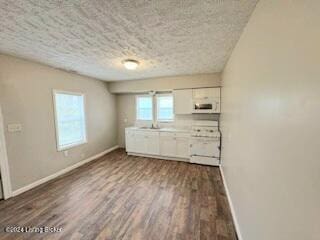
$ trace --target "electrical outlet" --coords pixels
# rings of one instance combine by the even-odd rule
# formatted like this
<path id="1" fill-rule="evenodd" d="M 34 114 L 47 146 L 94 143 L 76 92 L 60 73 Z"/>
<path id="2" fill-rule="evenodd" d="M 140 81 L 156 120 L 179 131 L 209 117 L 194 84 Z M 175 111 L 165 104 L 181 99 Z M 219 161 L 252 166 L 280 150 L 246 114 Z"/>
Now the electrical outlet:
<path id="1" fill-rule="evenodd" d="M 19 123 L 15 124 L 8 124 L 8 132 L 21 132 L 22 130 L 22 125 Z"/>
<path id="2" fill-rule="evenodd" d="M 80 158 L 84 158 L 85 156 L 85 154 L 83 152 L 80 156 L 82 157 Z"/>
<path id="3" fill-rule="evenodd" d="M 68 151 L 64 151 L 64 156 L 67 157 L 68 157 L 69 154 Z"/>

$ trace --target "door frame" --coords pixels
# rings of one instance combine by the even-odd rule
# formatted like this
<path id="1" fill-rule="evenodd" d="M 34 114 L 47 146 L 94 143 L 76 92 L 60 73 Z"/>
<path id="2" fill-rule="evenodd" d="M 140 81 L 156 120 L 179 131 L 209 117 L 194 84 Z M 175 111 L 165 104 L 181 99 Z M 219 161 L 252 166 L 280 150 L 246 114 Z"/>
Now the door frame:
<path id="1" fill-rule="evenodd" d="M 2 186 L 4 199 L 8 199 L 12 196 L 12 192 L 10 176 L 8 160 L 4 131 L 4 125 L 2 112 L 1 105 L 0 106 L 0 169 Z"/>

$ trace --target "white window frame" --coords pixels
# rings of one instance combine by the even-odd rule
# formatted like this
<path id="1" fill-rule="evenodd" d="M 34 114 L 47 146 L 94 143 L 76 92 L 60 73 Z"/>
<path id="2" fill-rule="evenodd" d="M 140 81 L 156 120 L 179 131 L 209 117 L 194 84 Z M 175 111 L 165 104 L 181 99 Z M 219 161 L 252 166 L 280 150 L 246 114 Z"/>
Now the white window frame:
<path id="1" fill-rule="evenodd" d="M 174 110 L 174 103 L 173 94 L 171 93 L 162 93 L 160 94 L 156 94 L 155 98 L 156 110 L 156 118 L 157 122 L 164 123 L 169 122 L 167 123 L 173 122 L 175 117 Z M 158 98 L 159 97 L 166 97 L 164 96 L 168 96 L 172 97 L 173 101 L 173 107 L 172 105 L 173 113 L 173 118 L 171 119 L 166 119 L 162 120 L 158 118 L 159 109 Z"/>
<path id="2" fill-rule="evenodd" d="M 154 99 L 152 95 L 146 94 L 139 94 L 141 95 L 136 95 L 135 99 L 136 111 L 136 121 L 141 122 L 153 122 L 154 120 Z M 138 119 L 139 114 L 137 113 L 139 112 L 138 109 L 138 98 L 140 97 L 150 97 L 152 101 L 152 118 L 153 119 L 149 120 Z"/>
<path id="3" fill-rule="evenodd" d="M 87 137 L 87 126 L 86 103 L 86 97 L 84 93 L 67 91 L 62 90 L 58 90 L 54 89 L 53 92 L 53 97 L 54 113 L 55 121 L 56 141 L 57 151 L 62 151 L 73 148 L 77 146 L 85 144 L 88 142 Z M 59 138 L 58 117 L 56 102 L 56 94 L 62 94 L 71 95 L 82 96 L 83 98 L 83 104 L 84 110 L 83 108 L 84 114 L 84 129 L 85 133 L 84 140 L 79 141 L 74 143 L 62 146 L 59 145 Z"/>

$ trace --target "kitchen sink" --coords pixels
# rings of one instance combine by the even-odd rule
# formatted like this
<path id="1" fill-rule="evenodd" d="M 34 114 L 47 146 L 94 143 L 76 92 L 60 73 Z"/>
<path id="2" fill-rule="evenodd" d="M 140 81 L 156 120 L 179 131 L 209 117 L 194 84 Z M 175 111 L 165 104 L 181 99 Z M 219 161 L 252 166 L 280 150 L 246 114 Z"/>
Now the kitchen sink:
<path id="1" fill-rule="evenodd" d="M 138 127 L 141 129 L 147 129 L 154 130 L 158 130 L 161 128 L 157 127 Z"/>

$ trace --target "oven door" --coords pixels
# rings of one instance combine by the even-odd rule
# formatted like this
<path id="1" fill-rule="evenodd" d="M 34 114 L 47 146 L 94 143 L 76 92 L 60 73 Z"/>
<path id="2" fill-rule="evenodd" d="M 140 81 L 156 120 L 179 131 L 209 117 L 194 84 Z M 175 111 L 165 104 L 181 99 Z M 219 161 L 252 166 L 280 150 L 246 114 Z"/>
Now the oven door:
<path id="1" fill-rule="evenodd" d="M 199 137 L 195 137 L 191 139 L 191 146 L 190 153 L 191 151 L 191 156 L 197 156 L 212 157 L 219 158 L 220 156 L 220 140 L 216 139 L 204 138 Z"/>

